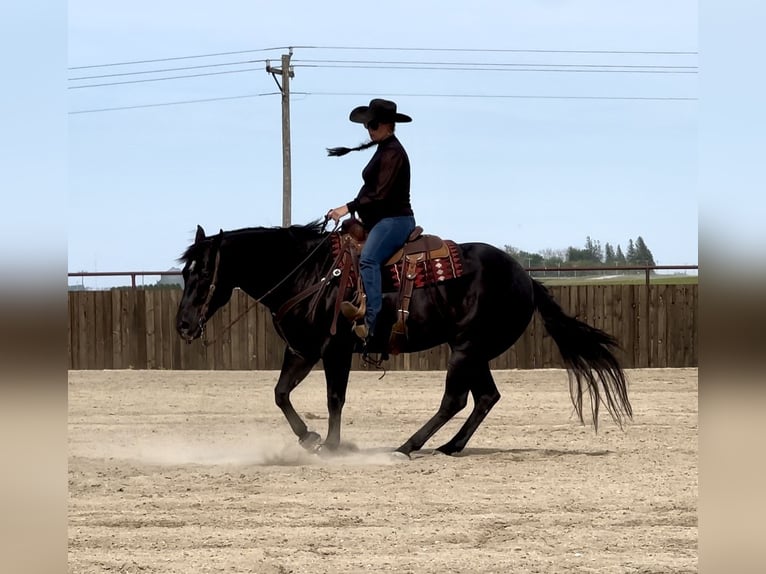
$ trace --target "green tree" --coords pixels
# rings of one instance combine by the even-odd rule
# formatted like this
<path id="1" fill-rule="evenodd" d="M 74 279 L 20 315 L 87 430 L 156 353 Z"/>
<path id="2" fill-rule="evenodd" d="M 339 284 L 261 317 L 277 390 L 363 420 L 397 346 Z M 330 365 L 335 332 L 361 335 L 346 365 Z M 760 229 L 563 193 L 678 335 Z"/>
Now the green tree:
<path id="1" fill-rule="evenodd" d="M 638 236 L 635 243 L 635 247 L 636 253 L 635 257 L 637 264 L 652 266 L 656 265 L 651 252 L 645 243 L 644 239 L 640 236 Z"/>
<path id="2" fill-rule="evenodd" d="M 557 268 L 564 264 L 566 260 L 566 251 L 559 249 L 553 249 L 547 248 L 539 252 L 543 256 L 544 262 L 544 266 L 552 268 Z"/>
<path id="3" fill-rule="evenodd" d="M 567 249 L 566 256 L 566 268 L 591 267 L 600 265 L 601 261 L 599 257 L 600 247 L 600 243 L 592 241 L 590 237 L 586 237 L 586 246 L 582 249 L 571 246 Z M 577 275 L 594 275 L 598 273 L 597 271 L 576 271 Z"/>
<path id="4" fill-rule="evenodd" d="M 626 264 L 626 260 L 625 255 L 624 255 L 620 245 L 618 244 L 615 255 L 615 263 L 618 265 L 624 265 Z"/>
<path id="5" fill-rule="evenodd" d="M 601 263 L 603 260 L 603 254 L 601 246 L 600 241 L 596 240 L 592 240 L 590 236 L 586 236 L 585 250 L 587 253 L 588 260 L 594 263 Z"/>
<path id="6" fill-rule="evenodd" d="M 567 263 L 581 263 L 589 261 L 590 257 L 590 252 L 585 249 L 581 249 L 571 246 L 567 249 L 566 256 Z"/>
<path id="7" fill-rule="evenodd" d="M 625 256 L 627 264 L 632 265 L 637 264 L 636 257 L 636 249 L 633 240 L 629 239 L 627 248 Z"/>
<path id="8" fill-rule="evenodd" d="M 571 246 L 566 249 L 544 249 L 537 253 L 532 253 L 510 245 L 504 245 L 505 252 L 512 256 L 524 267 L 544 267 L 548 270 L 534 273 L 541 276 L 553 274 L 557 276 L 582 275 L 592 275 L 605 272 L 601 270 L 595 271 L 577 270 L 581 267 L 640 265 L 654 266 L 655 262 L 652 254 L 642 237 L 638 236 L 637 240 L 629 239 L 625 254 L 619 244 L 615 246 L 607 242 L 602 249 L 601 242 L 587 235 L 583 249 Z"/>
<path id="9" fill-rule="evenodd" d="M 544 266 L 544 258 L 541 254 L 528 252 L 506 244 L 505 251 L 517 260 L 523 267 L 539 267 Z"/>
<path id="10" fill-rule="evenodd" d="M 544 266 L 544 259 L 542 255 L 538 253 L 533 253 L 522 250 L 519 253 L 519 260 L 524 266 L 535 267 L 539 267 Z"/>

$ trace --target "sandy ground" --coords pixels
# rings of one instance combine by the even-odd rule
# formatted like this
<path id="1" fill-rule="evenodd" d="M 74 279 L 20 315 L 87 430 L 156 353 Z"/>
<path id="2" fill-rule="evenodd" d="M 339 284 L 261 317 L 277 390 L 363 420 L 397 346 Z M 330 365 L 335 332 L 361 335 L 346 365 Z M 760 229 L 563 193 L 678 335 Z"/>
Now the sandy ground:
<path id="1" fill-rule="evenodd" d="M 605 417 L 597 435 L 591 426 L 581 426 L 572 413 L 564 370 L 495 371 L 502 397 L 460 457 L 433 456 L 432 450 L 450 438 L 464 421 L 472 403 L 410 460 L 397 460 L 385 452 L 398 446 L 433 414 L 441 398 L 444 372 L 391 372 L 380 381 L 378 372 L 353 372 L 344 415 L 344 441 L 359 450 L 329 458 L 303 452 L 272 399 L 276 372 L 75 371 L 69 374 L 69 572 L 180 573 L 236 572 L 271 573 L 655 573 L 697 572 L 698 422 L 696 369 L 629 370 L 634 420 L 623 432 Z M 297 411 L 323 436 L 326 431 L 325 392 L 321 373 L 314 373 L 292 394 Z"/>

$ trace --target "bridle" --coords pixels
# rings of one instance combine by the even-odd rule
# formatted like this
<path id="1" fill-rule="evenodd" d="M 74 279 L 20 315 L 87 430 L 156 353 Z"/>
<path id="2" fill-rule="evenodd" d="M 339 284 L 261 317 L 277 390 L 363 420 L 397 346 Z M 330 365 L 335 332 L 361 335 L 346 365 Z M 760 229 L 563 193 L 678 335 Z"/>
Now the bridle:
<path id="1" fill-rule="evenodd" d="M 278 288 L 307 262 L 314 254 L 332 235 L 340 224 L 335 221 L 335 226 L 309 253 L 305 258 L 264 294 L 257 298 L 249 301 L 244 310 L 225 327 L 218 336 L 222 335 L 251 310 L 256 305 L 261 302 Z M 204 303 L 200 309 L 199 324 L 201 334 L 200 338 L 205 347 L 212 345 L 219 338 L 208 339 L 206 335 L 207 312 L 215 292 L 218 278 L 220 263 L 220 245 L 216 255 L 212 280 L 208 289 Z M 276 313 L 271 313 L 275 318 L 275 326 L 291 350 L 297 353 L 287 341 L 286 337 L 279 326 L 279 320 L 286 311 L 285 307 L 289 304 L 290 309 L 296 302 L 296 298 L 292 298 Z M 324 278 L 317 284 L 320 288 L 325 286 L 327 283 Z M 324 225 L 329 221 L 326 215 Z M 310 288 L 312 292 L 317 290 Z M 220 238 L 223 240 L 223 233 Z"/>
<path id="2" fill-rule="evenodd" d="M 199 325 L 203 339 L 205 336 L 205 325 L 207 321 L 206 317 L 208 309 L 214 295 L 218 278 L 218 274 L 220 265 L 220 246 L 216 253 L 213 275 L 211 282 L 206 295 L 206 298 L 200 310 Z"/>

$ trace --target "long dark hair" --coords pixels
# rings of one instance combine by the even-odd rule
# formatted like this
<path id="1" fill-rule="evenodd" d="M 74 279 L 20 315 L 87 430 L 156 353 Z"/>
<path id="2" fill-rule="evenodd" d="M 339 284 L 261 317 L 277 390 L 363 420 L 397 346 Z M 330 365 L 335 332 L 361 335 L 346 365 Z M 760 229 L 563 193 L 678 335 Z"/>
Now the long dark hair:
<path id="1" fill-rule="evenodd" d="M 371 140 L 370 141 L 359 145 L 353 148 L 341 147 L 327 148 L 328 156 L 337 157 L 345 155 L 352 151 L 358 151 L 362 150 L 367 149 L 377 144 L 378 142 Z M 391 133 L 394 134 L 395 132 L 395 123 L 391 123 Z"/>
<path id="2" fill-rule="evenodd" d="M 328 156 L 337 157 L 345 155 L 352 151 L 358 151 L 362 150 L 367 149 L 377 144 L 378 143 L 372 140 L 368 142 L 353 148 L 341 147 L 327 148 Z"/>

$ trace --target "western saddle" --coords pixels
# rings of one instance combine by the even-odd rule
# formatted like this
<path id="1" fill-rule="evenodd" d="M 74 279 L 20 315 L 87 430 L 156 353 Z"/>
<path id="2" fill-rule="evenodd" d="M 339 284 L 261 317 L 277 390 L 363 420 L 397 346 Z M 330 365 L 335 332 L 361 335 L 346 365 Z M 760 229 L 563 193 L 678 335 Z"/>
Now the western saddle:
<path id="1" fill-rule="evenodd" d="M 311 297 L 308 313 L 312 316 L 316 311 L 324 291 L 334 278 L 339 278 L 339 287 L 335 302 L 333 317 L 330 329 L 332 336 L 337 332 L 337 321 L 342 304 L 351 289 L 354 300 L 359 306 L 363 300 L 363 287 L 359 270 L 359 257 L 367 235 L 360 221 L 353 217 L 344 221 L 338 233 L 333 232 L 332 237 L 334 244 L 335 259 L 327 273 L 318 281 L 284 302 L 278 310 L 273 313 L 275 326 L 279 331 L 282 318 L 300 302 Z M 423 234 L 423 228 L 417 225 L 402 247 L 390 257 L 385 266 L 397 266 L 399 278 L 399 294 L 397 306 L 397 319 L 393 325 L 385 358 L 388 353 L 399 354 L 402 350 L 407 337 L 406 326 L 412 294 L 419 273 L 418 268 L 425 269 L 431 260 L 452 257 L 448 243 L 436 235 Z M 448 278 L 440 275 L 437 280 L 442 280 Z"/>
<path id="2" fill-rule="evenodd" d="M 421 226 L 416 226 L 407 239 L 403 246 L 386 261 L 385 266 L 399 266 L 401 277 L 397 307 L 397 318 L 392 328 L 389 340 L 389 353 L 400 354 L 407 336 L 406 324 L 409 313 L 409 307 L 418 271 L 418 264 L 422 266 L 430 260 L 450 257 L 450 250 L 444 240 L 436 235 L 424 234 Z M 331 332 L 335 333 L 337 315 L 347 289 L 342 286 L 349 286 L 349 277 L 352 271 L 357 279 L 353 302 L 359 306 L 363 305 L 363 287 L 359 270 L 359 256 L 366 240 L 367 233 L 359 220 L 352 218 L 343 221 L 340 229 L 341 253 L 349 253 L 342 265 L 341 280 Z"/>

